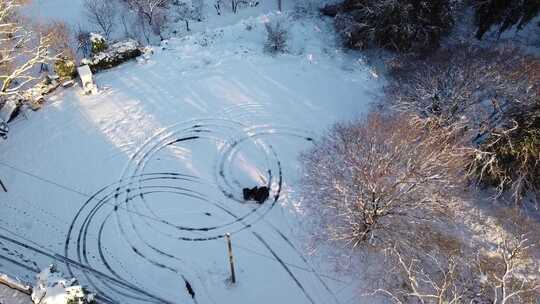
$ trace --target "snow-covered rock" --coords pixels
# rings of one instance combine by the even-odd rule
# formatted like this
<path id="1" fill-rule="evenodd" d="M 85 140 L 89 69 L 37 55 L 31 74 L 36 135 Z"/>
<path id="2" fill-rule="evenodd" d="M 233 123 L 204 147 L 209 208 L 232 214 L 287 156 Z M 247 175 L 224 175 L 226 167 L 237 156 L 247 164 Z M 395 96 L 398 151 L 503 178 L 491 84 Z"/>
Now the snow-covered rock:
<path id="1" fill-rule="evenodd" d="M 18 97 L 16 96 L 10 96 L 4 100 L 6 101 L 4 102 L 0 109 L 0 121 L 8 122 L 12 119 L 13 119 L 15 115 L 21 104 Z"/>

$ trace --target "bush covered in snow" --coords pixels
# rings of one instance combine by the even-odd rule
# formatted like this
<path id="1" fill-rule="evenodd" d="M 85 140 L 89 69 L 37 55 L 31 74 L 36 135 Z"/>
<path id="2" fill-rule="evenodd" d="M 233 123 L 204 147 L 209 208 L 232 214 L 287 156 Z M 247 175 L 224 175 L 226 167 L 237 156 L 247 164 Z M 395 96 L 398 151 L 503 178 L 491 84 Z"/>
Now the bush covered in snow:
<path id="1" fill-rule="evenodd" d="M 90 36 L 91 50 L 93 54 L 97 54 L 106 50 L 107 49 L 107 45 L 106 41 L 104 37 L 98 34 L 92 33 L 90 33 Z"/>
<path id="2" fill-rule="evenodd" d="M 90 66 L 92 72 L 96 72 L 102 70 L 111 68 L 116 66 L 122 63 L 140 56 L 142 52 L 139 47 L 139 43 L 131 38 L 127 40 L 118 42 L 110 45 L 106 50 L 96 54 L 93 54 L 91 58 L 86 58 L 81 61 L 82 64 L 86 64 Z"/>
<path id="3" fill-rule="evenodd" d="M 435 118 L 445 125 L 462 124 L 466 126 L 468 140 L 477 152 L 470 167 L 472 175 L 476 177 L 484 184 L 496 186 L 500 191 L 511 190 L 518 202 L 529 190 L 540 194 L 540 113 L 539 109 L 540 87 L 540 61 L 538 57 L 524 55 L 518 50 L 511 48 L 486 49 L 464 45 L 455 45 L 439 51 L 425 58 L 414 58 L 406 55 L 394 61 L 390 70 L 390 82 L 386 89 L 387 100 L 393 109 L 405 112 L 413 112 L 425 118 Z"/>
<path id="4" fill-rule="evenodd" d="M 92 294 L 88 294 L 82 286 L 78 285 L 76 279 L 65 279 L 62 273 L 57 270 L 54 265 L 50 265 L 37 275 L 37 281 L 31 296 L 33 302 L 41 304 L 88 304 L 95 303 L 94 297 Z"/>
<path id="5" fill-rule="evenodd" d="M 438 47 L 440 38 L 453 26 L 453 1 L 449 0 L 432 1 L 412 0 L 347 0 L 337 5 L 329 5 L 322 9 L 323 14 L 335 17 L 335 25 L 346 46 L 351 48 L 362 49 L 376 46 L 403 52 L 428 50 Z"/>
<path id="6" fill-rule="evenodd" d="M 538 208 L 540 201 L 540 102 L 535 104 L 520 107 L 509 114 L 500 127 L 494 129 L 484 142 L 479 146 L 477 155 L 471 166 L 473 172 L 483 184 L 496 187 L 501 191 L 509 190 L 517 203 L 524 203 L 526 196 L 533 202 L 533 206 Z"/>
<path id="7" fill-rule="evenodd" d="M 282 22 L 278 20 L 274 22 L 269 21 L 265 23 L 266 33 L 267 31 L 267 39 L 265 45 L 265 49 L 266 51 L 274 54 L 278 53 L 282 53 L 286 51 L 287 45 L 288 33 Z"/>

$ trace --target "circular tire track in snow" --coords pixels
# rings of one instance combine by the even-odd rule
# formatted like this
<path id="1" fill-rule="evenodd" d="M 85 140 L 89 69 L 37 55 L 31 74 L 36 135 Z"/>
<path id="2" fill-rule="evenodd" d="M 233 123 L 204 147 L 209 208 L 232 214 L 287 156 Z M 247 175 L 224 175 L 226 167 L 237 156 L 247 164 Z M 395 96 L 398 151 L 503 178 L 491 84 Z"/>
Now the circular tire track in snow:
<path id="1" fill-rule="evenodd" d="M 200 182 L 197 178 L 175 173 L 153 173 L 135 177 L 105 187 L 85 203 L 70 226 L 65 245 L 65 256 L 74 256 L 75 261 L 100 269 L 105 268 L 109 273 L 119 279 L 127 281 L 125 270 L 113 268 L 119 263 L 110 263 L 110 259 L 119 260 L 129 259 L 128 254 L 134 254 L 156 267 L 178 274 L 181 272 L 178 266 L 184 266 L 182 258 L 162 249 L 151 239 L 147 239 L 142 236 L 150 230 L 152 234 L 156 232 L 175 241 L 205 241 L 219 239 L 228 231 L 234 233 L 251 227 L 215 201 L 208 200 L 203 193 L 189 189 L 189 183 L 196 183 Z M 171 223 L 166 220 L 147 214 L 140 213 L 132 209 L 127 209 L 126 206 L 141 205 L 142 194 L 149 197 L 156 193 L 165 193 L 197 200 L 211 208 L 213 214 L 221 213 L 230 217 L 232 220 L 220 225 L 206 226 L 184 226 Z M 104 239 L 111 236 L 120 236 L 125 243 L 122 257 L 110 255 L 110 250 L 106 250 Z M 92 278 L 88 274 L 83 273 L 94 289 L 104 296 L 112 299 L 115 298 L 96 283 L 101 278 Z M 104 281 L 101 285 L 105 286 L 124 297 L 140 300 L 145 300 L 134 294 L 124 292 L 109 286 Z M 123 192 L 125 198 L 120 202 L 120 197 Z"/>
<path id="2" fill-rule="evenodd" d="M 247 127 L 238 122 L 222 119 L 201 119 L 178 124 L 162 131 L 151 138 L 131 157 L 118 182 L 104 187 L 93 196 L 80 208 L 69 229 L 65 244 L 65 255 L 69 257 L 75 255 L 77 261 L 101 269 L 105 268 L 112 275 L 124 281 L 126 275 L 130 276 L 125 269 L 116 269 L 110 259 L 117 261 L 131 258 L 127 254 L 135 255 L 145 260 L 153 266 L 178 275 L 186 265 L 182 258 L 162 247 L 162 243 L 156 243 L 154 237 L 148 237 L 149 233 L 161 235 L 173 241 L 186 241 L 199 242 L 220 239 L 227 233 L 233 234 L 246 229 L 263 219 L 278 201 L 283 183 L 281 163 L 275 150 L 262 139 L 267 136 L 293 136 L 311 141 L 311 137 L 305 135 L 305 132 L 289 128 L 277 128 L 270 126 Z M 209 182 L 195 176 L 174 172 L 151 172 L 150 165 L 155 159 L 159 152 L 171 146 L 178 146 L 197 141 L 211 141 L 218 147 L 218 156 L 214 166 L 214 182 Z M 234 174 L 235 160 L 247 150 L 254 150 L 264 158 L 264 169 L 259 177 L 271 189 L 270 201 L 263 204 L 240 205 L 245 203 L 239 196 L 242 186 Z M 167 219 L 159 215 L 159 200 L 154 197 L 162 195 L 174 196 L 178 198 L 178 209 L 183 210 L 183 200 L 190 200 L 192 205 L 196 202 L 197 206 L 203 206 L 208 212 L 197 211 L 202 224 L 190 224 Z M 124 242 L 124 249 L 116 253 L 123 257 L 112 256 L 105 246 L 106 240 L 116 233 Z M 109 286 L 103 281 L 100 285 L 121 296 L 144 301 L 150 299 Z M 84 274 L 95 290 L 110 299 L 116 298 L 96 286 L 99 278 L 91 278 Z M 214 189 L 222 196 L 212 197 L 200 190 L 201 186 L 206 189 Z"/>

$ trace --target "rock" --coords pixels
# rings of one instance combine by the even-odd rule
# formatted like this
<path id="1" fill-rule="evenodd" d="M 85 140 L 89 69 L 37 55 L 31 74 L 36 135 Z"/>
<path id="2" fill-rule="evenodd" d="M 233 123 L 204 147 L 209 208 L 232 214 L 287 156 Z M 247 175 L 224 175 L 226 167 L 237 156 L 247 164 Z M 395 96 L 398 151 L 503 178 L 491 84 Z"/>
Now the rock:
<path id="1" fill-rule="evenodd" d="M 14 96 L 10 96 L 4 99 L 3 101 L 3 105 L 0 109 L 0 121 L 3 121 L 7 123 L 11 121 L 18 113 L 21 103 L 18 97 Z"/>

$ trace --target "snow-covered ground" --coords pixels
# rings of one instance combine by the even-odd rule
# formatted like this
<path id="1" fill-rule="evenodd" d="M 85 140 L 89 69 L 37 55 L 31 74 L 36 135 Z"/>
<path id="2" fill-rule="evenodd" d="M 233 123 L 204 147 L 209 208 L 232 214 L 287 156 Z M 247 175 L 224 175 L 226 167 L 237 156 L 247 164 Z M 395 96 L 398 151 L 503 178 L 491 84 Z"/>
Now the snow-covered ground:
<path id="1" fill-rule="evenodd" d="M 62 21 L 75 28 L 80 25 L 86 27 L 89 23 L 85 21 L 84 15 L 83 0 L 32 0 L 30 5 L 24 7 L 24 12 L 36 22 L 48 22 L 52 20 L 57 20 Z"/>
<path id="2" fill-rule="evenodd" d="M 333 122 L 356 118 L 366 110 L 381 82 L 357 54 L 347 55 L 334 46 L 330 25 L 315 19 L 295 19 L 279 14 L 267 14 L 262 16 L 246 18 L 237 23 L 167 42 L 145 63 L 130 62 L 96 76 L 100 94 L 85 97 L 78 86 L 62 90 L 49 98 L 44 109 L 12 124 L 8 141 L 0 143 L 0 177 L 10 192 L 0 194 L 0 270 L 32 282 L 37 270 L 55 262 L 66 275 L 76 277 L 103 301 L 118 303 L 315 303 L 352 303 L 355 285 L 331 271 L 331 266 L 313 262 L 303 249 L 296 232 L 301 230 L 296 196 L 300 166 L 297 156 Z M 263 53 L 263 45 L 266 38 L 263 22 L 278 18 L 284 19 L 290 31 L 289 54 L 274 56 Z M 267 184 L 271 189 L 269 200 L 261 205 L 242 201 L 242 188 Z M 231 233 L 238 283 L 229 284 L 229 267 L 224 236 Z M 186 291 L 186 281 L 194 288 L 195 300 Z"/>
<path id="3" fill-rule="evenodd" d="M 165 33 L 165 37 L 174 36 L 183 36 L 195 32 L 200 32 L 205 30 L 218 28 L 236 23 L 251 16 L 270 13 L 277 10 L 278 4 L 278 0 L 260 0 L 256 6 L 248 6 L 242 5 L 235 15 L 231 12 L 230 1 L 222 1 L 221 15 L 218 15 L 214 5 L 217 2 L 213 0 L 200 0 L 203 2 L 202 7 L 202 22 L 191 20 L 190 25 L 190 32 L 186 31 L 185 24 L 182 20 L 177 24 L 170 24 Z M 68 27 L 75 33 L 78 29 L 99 32 L 101 28 L 89 21 L 88 14 L 84 7 L 84 0 L 32 0 L 29 5 L 23 7 L 23 13 L 34 22 L 43 24 L 55 21 L 65 22 Z M 319 0 L 281 0 L 283 9 L 286 10 L 293 10 L 300 2 L 304 6 L 316 5 Z M 112 30 L 111 37 L 114 39 L 121 39 L 124 32 L 120 19 L 120 11 L 124 9 L 119 7 L 117 13 L 115 25 Z M 171 21 L 175 18 L 173 12 L 169 18 Z"/>

